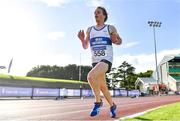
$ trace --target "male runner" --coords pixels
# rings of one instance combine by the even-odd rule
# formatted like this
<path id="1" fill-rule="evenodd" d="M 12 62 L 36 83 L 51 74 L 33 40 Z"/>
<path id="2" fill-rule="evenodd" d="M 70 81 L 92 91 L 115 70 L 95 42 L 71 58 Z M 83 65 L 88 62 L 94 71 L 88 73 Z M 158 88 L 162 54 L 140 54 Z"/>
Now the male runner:
<path id="1" fill-rule="evenodd" d="M 110 109 L 111 117 L 114 118 L 116 117 L 116 111 L 117 107 L 114 102 L 113 102 L 110 94 L 106 84 L 106 73 L 110 72 L 111 66 L 112 66 L 113 56 L 113 52 L 112 43 L 119 45 L 123 42 L 122 41 L 115 27 L 114 26 L 105 24 L 106 21 L 108 17 L 106 10 L 104 7 L 97 7 L 94 13 L 96 22 L 96 25 L 94 26 L 89 27 L 86 33 L 86 38 L 84 32 L 85 31 L 81 30 L 79 31 L 78 36 L 81 41 L 82 45 L 84 49 L 87 49 L 90 44 L 92 56 L 92 64 L 93 68 L 92 69 L 88 74 L 87 78 L 90 85 L 93 91 L 95 97 L 95 101 L 94 106 L 90 114 L 90 116 L 96 116 L 99 112 L 100 108 L 102 107 L 103 103 L 100 96 L 100 91 L 101 91 L 106 99 L 110 106 Z"/>

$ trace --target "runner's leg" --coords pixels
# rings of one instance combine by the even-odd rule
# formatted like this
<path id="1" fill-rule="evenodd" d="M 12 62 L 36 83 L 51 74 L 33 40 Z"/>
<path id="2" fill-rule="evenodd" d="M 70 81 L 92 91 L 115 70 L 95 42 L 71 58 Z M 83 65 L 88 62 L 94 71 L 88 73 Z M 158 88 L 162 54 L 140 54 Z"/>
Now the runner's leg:
<path id="1" fill-rule="evenodd" d="M 110 93 L 106 84 L 106 79 L 105 74 L 100 74 L 102 75 L 98 76 L 98 80 L 100 85 L 100 90 L 101 90 L 103 94 L 110 106 L 110 107 L 113 106 L 113 103 Z"/>
<path id="2" fill-rule="evenodd" d="M 93 91 L 95 98 L 95 102 L 101 102 L 100 95 L 100 84 L 98 80 L 98 76 L 104 74 L 105 74 L 108 69 L 107 63 L 106 65 L 104 62 L 99 62 L 88 74 L 87 78 L 90 85 Z"/>

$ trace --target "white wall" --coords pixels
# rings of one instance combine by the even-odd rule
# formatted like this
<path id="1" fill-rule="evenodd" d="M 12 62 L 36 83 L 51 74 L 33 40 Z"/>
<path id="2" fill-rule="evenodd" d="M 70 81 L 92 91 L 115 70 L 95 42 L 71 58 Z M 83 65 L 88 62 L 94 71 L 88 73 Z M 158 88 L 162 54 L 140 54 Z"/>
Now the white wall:
<path id="1" fill-rule="evenodd" d="M 169 75 L 168 74 L 168 79 L 169 89 L 174 90 L 172 91 L 177 91 L 176 80 L 172 77 Z"/>
<path id="2" fill-rule="evenodd" d="M 160 79 L 162 82 L 163 83 L 167 85 L 168 85 L 168 67 L 169 69 L 168 65 L 168 61 L 167 63 L 163 63 L 160 67 Z"/>

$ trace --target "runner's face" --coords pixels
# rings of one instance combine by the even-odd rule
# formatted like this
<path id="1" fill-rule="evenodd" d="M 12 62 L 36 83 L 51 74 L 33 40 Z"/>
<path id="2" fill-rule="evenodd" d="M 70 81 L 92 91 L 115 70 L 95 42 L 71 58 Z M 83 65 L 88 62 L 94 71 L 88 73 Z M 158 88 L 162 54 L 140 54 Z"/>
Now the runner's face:
<path id="1" fill-rule="evenodd" d="M 102 9 L 96 9 L 94 13 L 96 22 L 98 22 L 103 21 L 104 23 L 105 15 L 103 13 Z"/>

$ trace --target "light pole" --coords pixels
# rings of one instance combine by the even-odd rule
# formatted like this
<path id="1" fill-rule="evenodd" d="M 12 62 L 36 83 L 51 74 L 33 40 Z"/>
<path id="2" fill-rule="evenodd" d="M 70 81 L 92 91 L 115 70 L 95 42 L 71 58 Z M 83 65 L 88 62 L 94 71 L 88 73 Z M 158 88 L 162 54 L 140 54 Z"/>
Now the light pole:
<path id="1" fill-rule="evenodd" d="M 158 21 L 148 21 L 149 26 L 154 28 L 153 29 L 154 42 L 155 56 L 156 69 L 157 83 L 157 90 L 159 94 L 159 75 L 157 61 L 157 52 L 156 45 L 156 41 L 155 28 L 158 27 L 160 28 L 162 23 Z"/>
<path id="2" fill-rule="evenodd" d="M 7 67 L 3 66 L 0 66 L 0 69 L 5 69 Z"/>
<path id="3" fill-rule="evenodd" d="M 79 81 L 81 81 L 81 52 L 80 54 L 80 59 L 79 72 Z"/>
<path id="4" fill-rule="evenodd" d="M 79 84 L 81 80 L 81 52 L 80 55 L 80 59 L 79 72 Z M 84 85 L 80 84 L 80 97 L 82 100 L 82 90 L 83 86 Z"/>

